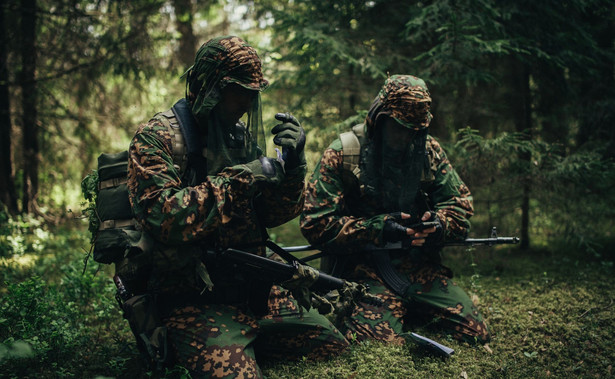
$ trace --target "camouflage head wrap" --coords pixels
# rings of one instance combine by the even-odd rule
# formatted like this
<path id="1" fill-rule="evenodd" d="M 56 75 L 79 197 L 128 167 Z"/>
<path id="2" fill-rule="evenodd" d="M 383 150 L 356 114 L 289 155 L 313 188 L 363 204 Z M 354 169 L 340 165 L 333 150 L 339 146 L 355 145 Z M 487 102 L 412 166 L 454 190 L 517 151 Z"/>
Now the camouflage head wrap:
<path id="1" fill-rule="evenodd" d="M 413 205 L 420 185 L 421 176 L 425 163 L 425 146 L 428 126 L 432 118 L 430 111 L 431 98 L 424 81 L 411 75 L 393 75 L 387 79 L 372 104 L 368 112 L 365 123 L 368 140 L 361 152 L 361 168 L 362 172 L 361 181 L 367 191 L 382 199 L 383 207 L 388 211 L 409 211 Z M 399 152 L 384 144 L 382 123 L 390 117 L 407 129 L 412 135 L 412 139 L 404 149 Z"/>
<path id="2" fill-rule="evenodd" d="M 366 123 L 368 130 L 368 134 L 371 134 L 378 118 L 384 114 L 393 118 L 402 125 L 410 129 L 416 130 L 420 130 L 428 127 L 432 119 L 430 111 L 431 99 L 430 94 L 425 83 L 422 79 L 409 75 L 393 75 L 387 79 L 374 101 L 367 118 Z"/>
<path id="3" fill-rule="evenodd" d="M 197 53 L 194 65 L 187 70 L 186 77 L 187 91 L 186 98 L 192 105 L 192 111 L 197 119 L 207 119 L 210 111 L 220 101 L 220 90 L 230 83 L 234 83 L 251 90 L 262 91 L 268 86 L 268 81 L 264 79 L 261 69 L 261 62 L 254 48 L 238 37 L 232 36 L 224 36 L 211 39 L 202 45 Z"/>
<path id="4" fill-rule="evenodd" d="M 261 69 L 261 61 L 254 48 L 237 36 L 224 36 L 211 39 L 202 45 L 197 53 L 194 65 L 189 68 L 185 74 L 186 80 L 186 98 L 191 105 L 192 112 L 207 137 L 207 171 L 209 175 L 215 174 L 225 167 L 248 162 L 255 159 L 267 149 L 262 122 L 260 92 L 268 86 L 268 81 L 264 79 Z M 214 110 L 221 100 L 222 89 L 232 83 L 257 92 L 245 121 L 240 121 L 235 125 L 228 125 Z M 245 141 L 244 145 L 228 142 L 232 140 Z M 246 139 L 236 137 L 245 133 Z"/>

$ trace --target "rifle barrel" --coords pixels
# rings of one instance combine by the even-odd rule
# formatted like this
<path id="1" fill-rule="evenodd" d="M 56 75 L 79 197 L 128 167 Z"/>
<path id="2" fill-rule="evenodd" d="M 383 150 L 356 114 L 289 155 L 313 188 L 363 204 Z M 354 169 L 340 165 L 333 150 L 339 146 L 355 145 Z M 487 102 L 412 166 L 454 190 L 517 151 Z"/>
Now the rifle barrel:
<path id="1" fill-rule="evenodd" d="M 490 237 L 488 238 L 469 238 L 459 241 L 449 241 L 444 243 L 444 246 L 491 246 L 503 244 L 516 244 L 520 241 L 519 237 Z M 298 246 L 294 246 L 282 247 L 286 252 L 290 253 L 315 250 L 322 250 L 314 245 L 300 245 Z M 398 249 L 402 248 L 402 242 L 397 242 L 395 243 L 389 243 L 383 248 L 377 248 L 374 250 L 385 249 Z M 309 257 L 303 258 L 306 262 L 320 257 L 324 254 L 322 252 Z"/>
<path id="2" fill-rule="evenodd" d="M 482 245 L 491 246 L 501 244 L 515 244 L 519 243 L 519 237 L 497 237 L 493 238 L 470 238 L 463 240 L 459 241 L 455 241 L 445 242 L 444 246 L 475 246 Z"/>
<path id="3" fill-rule="evenodd" d="M 297 252 L 315 250 L 317 250 L 317 248 L 311 245 L 299 245 L 301 246 L 297 246 L 283 247 L 284 250 L 290 253 Z"/>

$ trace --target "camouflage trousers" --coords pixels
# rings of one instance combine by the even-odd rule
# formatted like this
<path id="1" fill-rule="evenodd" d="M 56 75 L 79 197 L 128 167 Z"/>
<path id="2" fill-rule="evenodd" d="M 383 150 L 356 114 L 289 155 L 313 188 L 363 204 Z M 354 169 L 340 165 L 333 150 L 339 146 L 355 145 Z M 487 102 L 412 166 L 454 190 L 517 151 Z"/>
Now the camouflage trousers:
<path id="1" fill-rule="evenodd" d="M 486 343 L 490 337 L 489 330 L 477 308 L 466 293 L 452 279 L 452 271 L 436 262 L 416 262 L 409 259 L 392 260 L 396 269 L 411 285 L 405 296 L 401 296 L 391 291 L 373 268 L 366 264 L 357 264 L 350 279 L 368 284 L 370 288 L 369 292 L 384 300 L 382 306 L 361 302 L 355 307 L 351 317 L 346 319 L 340 329 L 349 340 L 360 340 L 371 339 L 401 344 L 406 340 L 401 336 L 408 328 L 423 327 L 439 329 L 451 334 L 454 338 L 472 343 Z"/>
<path id="2" fill-rule="evenodd" d="M 271 291 L 268 304 L 269 314 L 258 318 L 237 306 L 221 304 L 192 305 L 175 308 L 168 317 L 163 318 L 163 322 L 167 328 L 170 348 L 176 363 L 185 367 L 193 377 L 230 378 L 259 378 L 263 377 L 256 359 L 272 359 L 295 360 L 305 357 L 314 360 L 319 360 L 343 351 L 350 345 L 342 334 L 323 316 L 313 309 L 309 311 L 301 311 L 297 303 L 288 292 L 274 285 Z"/>

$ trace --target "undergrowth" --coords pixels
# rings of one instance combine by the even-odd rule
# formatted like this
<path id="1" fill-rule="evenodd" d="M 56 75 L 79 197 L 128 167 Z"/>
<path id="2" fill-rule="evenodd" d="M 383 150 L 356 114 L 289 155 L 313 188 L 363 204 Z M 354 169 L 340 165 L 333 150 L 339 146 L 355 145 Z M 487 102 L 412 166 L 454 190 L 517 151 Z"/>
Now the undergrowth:
<path id="1" fill-rule="evenodd" d="M 612 315 L 615 296 L 611 289 L 610 280 L 615 272 L 613 242 L 593 243 L 591 251 L 582 245 L 551 245 L 546 249 L 523 252 L 513 248 L 477 248 L 473 251 L 451 248 L 444 252 L 445 262 L 456 274 L 456 279 L 478 304 L 493 333 L 492 341 L 486 346 L 473 346 L 458 342 L 431 330 L 416 331 L 456 350 L 449 360 L 432 356 L 416 345 L 396 346 L 371 342 L 353 345 L 349 351 L 323 362 L 266 362 L 261 366 L 268 378 L 496 378 L 611 377 L 615 354 L 610 342 L 615 331 L 615 322 Z M 0 377 L 15 378 L 54 377 L 106 377 L 129 378 L 149 376 L 139 359 L 130 331 L 115 302 L 110 267 L 90 263 L 84 272 L 83 258 L 89 249 L 89 234 L 84 221 L 73 226 L 50 229 L 36 220 L 22 219 L 8 224 L 5 219 L 1 226 L 0 268 Z M 178 370 L 160 375 L 166 377 L 187 377 Z"/>

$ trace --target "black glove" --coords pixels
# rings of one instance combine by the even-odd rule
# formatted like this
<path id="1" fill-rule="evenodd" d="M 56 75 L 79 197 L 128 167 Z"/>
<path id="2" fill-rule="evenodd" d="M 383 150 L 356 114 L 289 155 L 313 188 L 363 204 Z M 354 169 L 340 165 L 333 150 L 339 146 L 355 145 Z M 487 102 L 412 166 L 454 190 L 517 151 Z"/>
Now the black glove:
<path id="1" fill-rule="evenodd" d="M 386 218 L 383 229 L 383 243 L 392 242 L 396 242 L 404 240 L 409 238 L 409 235 L 407 233 L 407 228 L 400 224 L 393 218 Z"/>
<path id="2" fill-rule="evenodd" d="M 436 231 L 427 235 L 424 246 L 429 247 L 438 247 L 442 245 L 444 241 L 444 229 L 442 221 L 440 220 L 438 216 L 435 212 L 431 211 L 431 217 L 428 221 L 433 222 L 437 222 Z"/>
<path id="3" fill-rule="evenodd" d="M 267 157 L 261 157 L 253 161 L 247 163 L 243 165 L 252 172 L 253 175 L 256 182 L 264 182 L 276 185 L 282 181 L 284 177 L 284 171 L 280 163 L 275 159 Z"/>
<path id="4" fill-rule="evenodd" d="M 271 132 L 276 135 L 273 140 L 275 144 L 281 146 L 283 151 L 283 158 L 285 162 L 285 168 L 291 170 L 299 166 L 306 164 L 304 150 L 306 139 L 304 131 L 297 119 L 288 113 L 276 113 L 275 118 L 283 123 L 274 126 Z"/>

